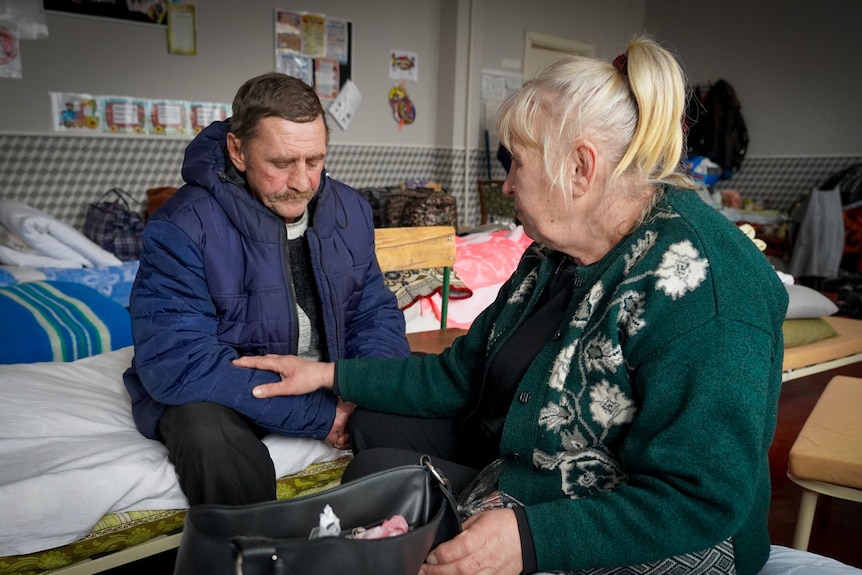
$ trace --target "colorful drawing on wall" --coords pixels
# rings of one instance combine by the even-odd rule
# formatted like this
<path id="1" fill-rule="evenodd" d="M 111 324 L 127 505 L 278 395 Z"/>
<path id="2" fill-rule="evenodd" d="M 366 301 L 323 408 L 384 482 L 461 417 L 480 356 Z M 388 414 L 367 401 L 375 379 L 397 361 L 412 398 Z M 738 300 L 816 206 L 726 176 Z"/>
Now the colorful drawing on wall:
<path id="1" fill-rule="evenodd" d="M 393 116 L 401 128 L 406 124 L 411 124 L 415 121 L 416 113 L 415 107 L 408 95 L 404 86 L 394 86 L 389 92 L 389 102 L 393 112 Z"/>
<path id="2" fill-rule="evenodd" d="M 109 18 L 141 23 L 167 26 L 167 7 L 173 0 L 136 0 L 114 1 L 94 0 L 43 0 L 43 8 L 47 11 L 53 11 L 79 15 Z M 192 4 L 195 2 L 183 2 Z"/>
<path id="3" fill-rule="evenodd" d="M 21 63 L 19 55 L 19 45 L 17 35 L 9 28 L 0 25 L 0 77 L 13 78 L 21 78 Z"/>
<path id="4" fill-rule="evenodd" d="M 418 81 L 418 55 L 414 52 L 410 52 L 399 50 L 390 50 L 389 75 L 391 79 L 411 80 Z"/>
<path id="5" fill-rule="evenodd" d="M 55 92 L 50 94 L 52 103 L 54 131 L 72 131 L 91 132 L 98 131 L 101 127 L 101 115 L 98 100 L 93 96 L 85 94 L 59 93 Z"/>
<path id="6" fill-rule="evenodd" d="M 201 103 L 195 102 L 189 104 L 191 129 L 194 134 L 198 133 L 213 122 L 224 120 L 231 114 L 231 106 L 226 104 L 214 103 Z"/>
<path id="7" fill-rule="evenodd" d="M 189 133 L 190 129 L 188 106 L 187 102 L 183 101 L 155 101 L 149 102 L 150 133 L 161 135 L 173 135 Z"/>
<path id="8" fill-rule="evenodd" d="M 104 115 L 107 131 L 114 133 L 143 133 L 145 130 L 146 112 L 146 101 L 137 99 L 117 97 L 110 97 L 105 100 L 104 107 Z"/>

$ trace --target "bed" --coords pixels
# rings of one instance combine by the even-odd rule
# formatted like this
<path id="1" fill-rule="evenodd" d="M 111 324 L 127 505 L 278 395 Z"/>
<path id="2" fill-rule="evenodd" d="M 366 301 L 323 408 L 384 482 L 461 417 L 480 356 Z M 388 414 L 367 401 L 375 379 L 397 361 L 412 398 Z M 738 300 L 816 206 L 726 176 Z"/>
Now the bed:
<path id="1" fill-rule="evenodd" d="M 788 381 L 862 361 L 862 320 L 833 316 L 827 316 L 822 319 L 834 330 L 835 334 L 806 344 L 785 349 L 783 367 L 784 371 L 783 380 Z"/>
<path id="2" fill-rule="evenodd" d="M 134 426 L 128 397 L 121 376 L 132 360 L 133 348 L 128 346 L 69 362 L 51 362 L 0 365 L 0 460 L 4 461 L 0 475 L 0 501 L 4 501 L 4 520 L 0 524 L 0 574 L 42 572 L 128 546 L 134 546 L 179 530 L 188 503 L 181 491 L 162 443 L 144 438 Z M 271 435 L 265 438 L 281 481 L 278 494 L 282 498 L 323 487 L 338 479 L 348 454 L 320 441 Z M 82 572 L 94 573 L 122 561 L 124 557 L 105 556 L 100 563 L 91 561 Z"/>

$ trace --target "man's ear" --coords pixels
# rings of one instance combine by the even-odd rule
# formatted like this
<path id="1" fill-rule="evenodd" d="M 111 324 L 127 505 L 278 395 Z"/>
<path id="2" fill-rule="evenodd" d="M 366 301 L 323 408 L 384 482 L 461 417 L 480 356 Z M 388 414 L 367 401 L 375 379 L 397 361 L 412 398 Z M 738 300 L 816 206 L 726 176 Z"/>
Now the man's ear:
<path id="1" fill-rule="evenodd" d="M 596 177 L 597 161 L 597 152 L 595 146 L 589 141 L 584 139 L 580 139 L 576 141 L 571 157 L 573 165 L 572 177 L 573 189 L 573 193 L 580 195 L 586 192 L 594 182 Z"/>
<path id="2" fill-rule="evenodd" d="M 238 170 L 242 172 L 246 171 L 246 164 L 245 155 L 242 149 L 241 143 L 238 137 L 234 136 L 236 135 L 228 131 L 226 141 L 228 154 L 231 161 Z"/>

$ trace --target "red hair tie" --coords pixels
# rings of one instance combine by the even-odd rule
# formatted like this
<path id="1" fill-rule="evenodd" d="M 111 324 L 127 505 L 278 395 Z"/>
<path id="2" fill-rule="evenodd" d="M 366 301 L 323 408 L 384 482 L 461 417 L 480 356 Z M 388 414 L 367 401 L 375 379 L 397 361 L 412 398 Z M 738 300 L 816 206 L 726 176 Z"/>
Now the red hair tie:
<path id="1" fill-rule="evenodd" d="M 627 75 L 627 53 L 622 53 L 616 57 L 613 61 L 613 65 L 622 75 Z"/>

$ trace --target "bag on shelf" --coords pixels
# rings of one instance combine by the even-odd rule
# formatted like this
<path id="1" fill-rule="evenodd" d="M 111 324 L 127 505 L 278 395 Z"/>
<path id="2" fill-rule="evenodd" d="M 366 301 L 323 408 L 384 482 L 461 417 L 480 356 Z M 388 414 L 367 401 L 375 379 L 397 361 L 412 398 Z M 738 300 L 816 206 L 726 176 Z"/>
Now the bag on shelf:
<path id="1" fill-rule="evenodd" d="M 210 575 L 302 573 L 306 575 L 357 575 L 371 573 L 378 575 L 400 575 L 404 573 L 417 573 L 432 547 L 459 534 L 461 528 L 460 515 L 448 482 L 433 465 L 427 456 L 423 456 L 419 464 L 399 467 L 371 474 L 343 484 L 333 489 L 297 498 L 237 506 L 203 504 L 192 506 L 187 514 L 175 565 L 174 575 Z M 399 535 L 366 540 L 357 534 L 363 530 L 368 530 L 393 517 L 404 517 L 410 530 Z M 337 518 L 340 534 L 317 536 L 318 531 L 325 531 L 335 523 L 324 514 L 328 506 Z"/>
<path id="2" fill-rule="evenodd" d="M 120 188 L 112 188 L 102 196 L 100 201 L 91 203 L 88 208 L 83 231 L 87 237 L 106 250 L 112 253 L 121 260 L 126 261 L 137 259 L 142 248 L 144 223 L 141 214 L 132 209 L 135 200 L 125 191 Z M 115 198 L 107 201 L 107 196 L 113 194 Z"/>

